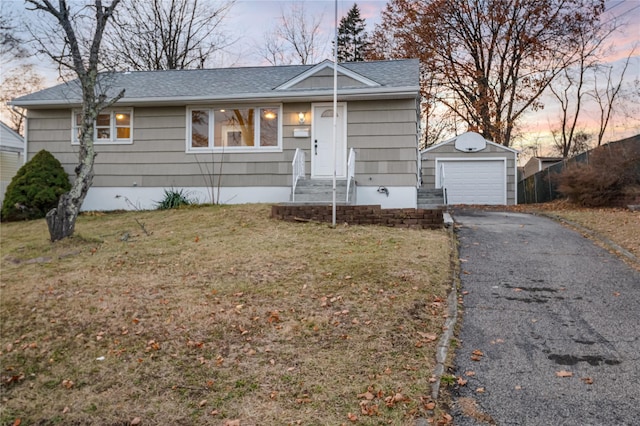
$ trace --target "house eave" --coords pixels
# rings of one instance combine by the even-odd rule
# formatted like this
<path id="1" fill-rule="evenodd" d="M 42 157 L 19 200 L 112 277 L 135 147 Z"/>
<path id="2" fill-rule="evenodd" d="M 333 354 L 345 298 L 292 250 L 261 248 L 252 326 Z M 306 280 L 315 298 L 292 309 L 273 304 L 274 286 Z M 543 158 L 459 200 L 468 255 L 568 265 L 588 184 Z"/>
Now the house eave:
<path id="1" fill-rule="evenodd" d="M 319 90 L 290 91 L 282 91 L 276 92 L 213 96 L 207 95 L 197 96 L 167 97 L 123 98 L 115 104 L 122 106 L 161 106 L 203 104 L 215 102 L 240 102 L 244 103 L 259 102 L 315 102 L 332 100 L 333 90 Z M 378 99 L 398 99 L 415 98 L 419 96 L 419 86 L 408 86 L 406 87 L 388 87 L 344 89 L 338 89 L 338 98 L 343 101 Z M 37 100 L 13 101 L 10 105 L 31 109 L 60 108 L 72 108 L 81 106 L 80 100 Z"/>

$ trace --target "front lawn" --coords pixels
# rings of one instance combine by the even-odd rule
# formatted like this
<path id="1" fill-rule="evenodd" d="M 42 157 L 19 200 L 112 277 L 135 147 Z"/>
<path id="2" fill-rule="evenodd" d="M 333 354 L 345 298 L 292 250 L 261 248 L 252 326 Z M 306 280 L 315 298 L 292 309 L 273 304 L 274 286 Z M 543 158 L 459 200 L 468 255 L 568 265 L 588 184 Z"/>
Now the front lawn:
<path id="1" fill-rule="evenodd" d="M 423 231 L 370 226 L 339 226 L 334 231 L 323 224 L 281 222 L 269 218 L 269 205 L 197 207 L 164 211 L 84 215 L 79 218 L 75 237 L 51 245 L 44 221 L 1 224 L 0 344 L 1 384 L 0 424 L 77 424 L 124 425 L 209 424 L 274 425 L 278 424 L 337 425 L 342 423 L 412 425 L 417 417 L 427 415 L 435 349 L 445 318 L 445 299 L 451 284 L 449 235 L 445 230 Z"/>

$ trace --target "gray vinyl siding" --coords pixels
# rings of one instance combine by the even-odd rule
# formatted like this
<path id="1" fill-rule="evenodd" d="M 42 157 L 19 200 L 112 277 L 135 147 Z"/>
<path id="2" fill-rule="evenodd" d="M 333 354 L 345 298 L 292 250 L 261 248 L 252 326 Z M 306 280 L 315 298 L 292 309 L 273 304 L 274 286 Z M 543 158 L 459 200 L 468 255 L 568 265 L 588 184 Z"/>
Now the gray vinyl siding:
<path id="1" fill-rule="evenodd" d="M 456 150 L 454 143 L 444 143 L 433 148 L 429 152 L 421 154 L 422 162 L 422 179 L 424 187 L 431 188 L 435 187 L 436 181 L 435 158 L 440 157 L 465 159 L 494 158 L 506 158 L 507 176 L 507 205 L 515 204 L 516 196 L 517 177 L 515 171 L 517 158 L 516 154 L 501 147 L 490 144 L 487 144 L 484 150 L 477 152 L 469 153 Z"/>
<path id="2" fill-rule="evenodd" d="M 95 145 L 96 153 L 94 187 L 127 186 L 158 187 L 183 186 L 209 186 L 211 175 L 215 177 L 214 181 L 216 185 L 222 160 L 222 186 L 289 186 L 291 181 L 291 161 L 294 153 L 286 148 L 281 152 L 206 153 L 196 154 L 186 153 L 186 107 L 157 107 L 153 108 L 134 108 L 133 131 L 133 144 Z M 46 149 L 55 155 L 68 173 L 72 176 L 77 160 L 78 145 L 71 145 L 71 110 L 30 110 L 29 115 L 29 158 L 41 149 Z M 292 134 L 291 123 L 287 121 L 287 115 L 294 115 L 286 105 L 283 109 L 283 146 L 291 145 L 293 138 L 286 138 L 287 133 Z"/>
<path id="3" fill-rule="evenodd" d="M 186 153 L 186 106 L 148 107 L 133 107 L 132 144 L 95 145 L 96 153 L 94 187 L 192 187 L 210 186 L 213 175 L 215 184 L 222 164 L 222 186 L 282 187 L 291 185 L 292 161 L 296 147 L 306 151 L 307 176 L 310 172 L 310 138 L 293 138 L 293 130 L 299 128 L 311 129 L 311 102 L 284 104 L 282 112 L 282 152 Z M 415 99 L 378 101 L 353 101 L 347 103 L 347 145 L 357 150 L 356 179 L 359 185 L 409 186 L 417 183 L 417 120 Z M 70 176 L 74 174 L 79 146 L 71 144 L 72 123 L 70 109 L 32 110 L 28 114 L 29 129 L 28 154 L 30 158 L 41 149 L 49 150 L 61 163 Z M 300 110 L 306 112 L 306 123 L 298 124 L 297 114 Z"/>
<path id="4" fill-rule="evenodd" d="M 356 169 L 356 181 L 359 186 L 416 186 L 418 174 L 417 165 L 417 116 L 415 99 L 399 99 L 401 100 L 368 101 L 348 102 L 348 146 L 355 148 L 357 154 Z"/>

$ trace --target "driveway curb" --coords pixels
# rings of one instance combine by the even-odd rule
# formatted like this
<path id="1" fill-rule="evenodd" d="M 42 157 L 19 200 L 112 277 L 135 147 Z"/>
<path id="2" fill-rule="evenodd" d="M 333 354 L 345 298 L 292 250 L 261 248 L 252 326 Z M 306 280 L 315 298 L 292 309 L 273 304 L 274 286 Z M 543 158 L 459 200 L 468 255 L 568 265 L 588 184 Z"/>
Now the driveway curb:
<path id="1" fill-rule="evenodd" d="M 448 311 L 444 327 L 444 331 L 438 343 L 436 351 L 436 365 L 433 372 L 434 381 L 431 386 L 431 396 L 434 401 L 438 399 L 440 387 L 441 378 L 445 370 L 445 363 L 447 358 L 451 340 L 454 335 L 456 325 L 458 317 L 458 289 L 459 279 L 458 248 L 457 240 L 453 226 L 449 226 L 450 245 L 452 249 L 450 263 L 452 272 L 451 281 L 451 289 L 447 298 Z"/>

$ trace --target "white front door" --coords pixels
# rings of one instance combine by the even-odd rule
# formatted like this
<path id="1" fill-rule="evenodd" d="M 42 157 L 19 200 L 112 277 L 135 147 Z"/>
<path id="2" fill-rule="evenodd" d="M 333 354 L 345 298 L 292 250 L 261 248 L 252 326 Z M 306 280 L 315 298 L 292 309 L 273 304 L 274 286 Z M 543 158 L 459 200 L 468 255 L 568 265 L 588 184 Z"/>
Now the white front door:
<path id="1" fill-rule="evenodd" d="M 313 178 L 329 178 L 333 177 L 334 168 L 332 164 L 333 162 L 333 103 L 323 103 L 321 104 L 313 104 L 312 107 L 311 173 Z M 346 106 L 340 102 L 337 106 L 336 156 L 335 169 L 337 178 L 346 178 Z"/>

